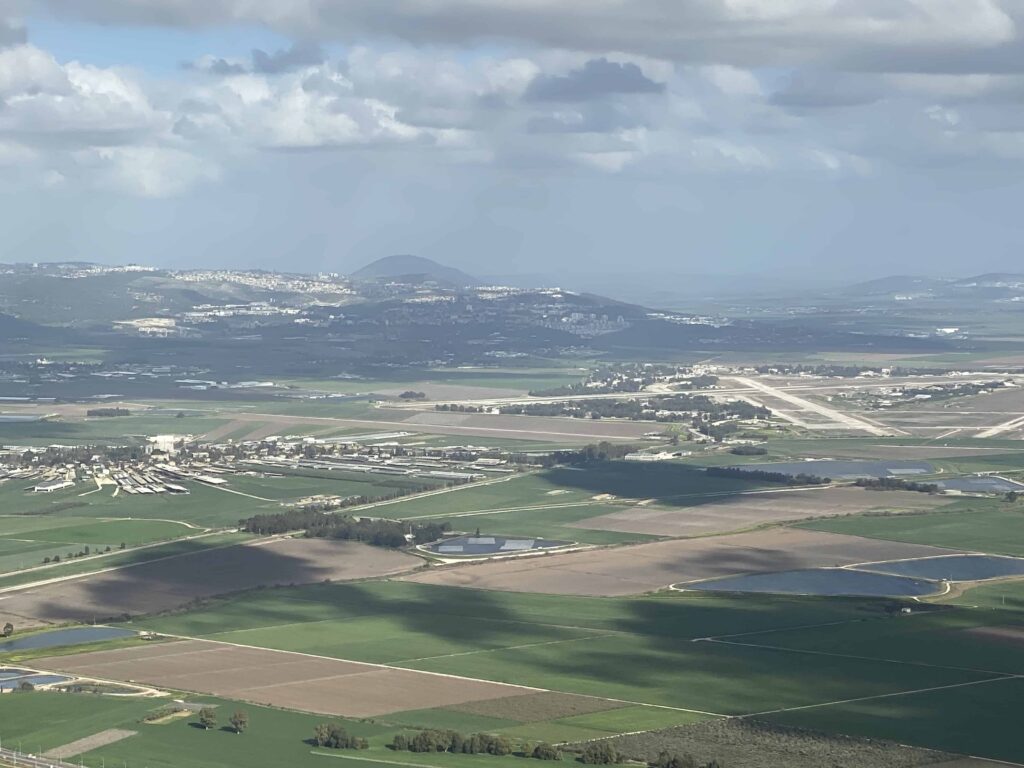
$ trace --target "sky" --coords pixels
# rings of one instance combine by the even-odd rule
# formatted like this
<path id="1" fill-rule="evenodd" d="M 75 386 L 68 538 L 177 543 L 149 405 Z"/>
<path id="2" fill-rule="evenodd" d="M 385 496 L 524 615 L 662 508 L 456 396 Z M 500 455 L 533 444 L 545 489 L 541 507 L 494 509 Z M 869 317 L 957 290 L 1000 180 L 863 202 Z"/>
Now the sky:
<path id="1" fill-rule="evenodd" d="M 990 271 L 1022 271 L 1024 176 L 1024 0 L 297 0 L 0 0 L 0 262 L 78 260 L 185 268 L 217 267 L 346 272 L 385 255 L 414 252 L 479 275 L 630 275 L 643 282 L 715 274 L 742 281 L 864 278 L 903 273 L 961 276 Z"/>

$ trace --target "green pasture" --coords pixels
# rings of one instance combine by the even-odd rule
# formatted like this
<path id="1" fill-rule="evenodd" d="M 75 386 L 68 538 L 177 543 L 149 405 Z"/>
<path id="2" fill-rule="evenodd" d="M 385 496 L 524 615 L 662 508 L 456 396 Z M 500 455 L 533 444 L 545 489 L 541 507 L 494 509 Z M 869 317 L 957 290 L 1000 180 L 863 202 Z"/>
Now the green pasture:
<path id="1" fill-rule="evenodd" d="M 399 729 L 366 722 L 297 713 L 206 697 L 189 698 L 214 707 L 218 717 L 218 728 L 207 731 L 196 726 L 196 717 L 192 716 L 158 724 L 142 722 L 145 716 L 171 704 L 171 699 L 133 699 L 91 694 L 67 694 L 36 692 L 0 696 L 0 737 L 5 747 L 36 753 L 112 728 L 119 728 L 137 732 L 124 740 L 92 751 L 81 756 L 81 764 L 95 768 L 105 765 L 133 768 L 192 765 L 216 768 L 299 766 L 330 766 L 328 760 L 313 754 L 315 748 L 308 742 L 317 723 L 327 721 L 342 724 L 349 733 L 370 739 L 374 748 L 364 752 L 346 750 L 343 754 L 368 756 L 371 752 L 380 757 L 393 753 L 383 747 Z M 249 728 L 239 736 L 226 728 L 228 719 L 239 708 L 249 714 Z"/>
<path id="2" fill-rule="evenodd" d="M 144 518 L 182 521 L 203 527 L 235 525 L 239 519 L 263 511 L 280 508 L 276 501 L 263 501 L 198 483 L 188 483 L 189 494 L 168 494 L 134 495 L 119 493 L 115 496 L 113 486 L 104 486 L 101 490 L 95 491 L 95 483 L 79 482 L 75 487 L 45 494 L 26 493 L 23 486 L 9 481 L 0 485 L 0 509 L 5 514 L 43 516 L 56 518 L 77 517 Z M 228 487 L 233 488 L 233 477 Z"/>
<path id="3" fill-rule="evenodd" d="M 463 514 L 443 518 L 455 531 L 473 532 L 478 529 L 488 535 L 503 535 L 546 538 L 599 545 L 649 541 L 658 537 L 643 534 L 596 530 L 573 525 L 587 519 L 620 510 L 623 506 L 604 503 L 555 502 L 535 508 L 522 508 L 499 512 L 491 511 L 475 514 Z"/>
<path id="4" fill-rule="evenodd" d="M 889 621 L 879 603 L 758 597 L 757 602 L 725 597 L 586 598 L 489 592 L 395 582 L 352 585 L 319 585 L 286 591 L 267 591 L 178 616 L 142 620 L 141 625 L 157 631 L 480 678 L 616 699 L 624 702 L 724 714 L 740 714 L 989 678 L 991 673 L 950 667 L 888 662 L 875 657 L 848 658 L 694 641 L 704 636 L 788 628 L 833 621 L 878 623 Z"/>
<path id="5" fill-rule="evenodd" d="M 650 499 L 688 506 L 722 498 L 745 490 L 761 487 L 756 483 L 740 479 L 712 477 L 698 469 L 679 463 L 646 464 L 629 462 L 608 462 L 580 468 L 561 467 L 511 477 L 507 480 L 463 488 L 447 493 L 405 500 L 374 507 L 374 514 L 394 519 L 430 519 L 450 522 L 455 530 L 485 530 L 490 533 L 570 539 L 597 544 L 606 544 L 648 540 L 647 536 L 576 528 L 571 524 L 612 511 L 635 500 Z M 615 498 L 595 499 L 606 494 Z"/>
<path id="6" fill-rule="evenodd" d="M 1018 729 L 1019 702 L 1024 698 L 1024 680 L 1003 678 L 974 685 L 928 691 L 899 696 L 775 714 L 764 719 L 784 725 L 894 741 L 906 744 L 945 750 L 1018 763 L 1024 758 L 1024 751 Z"/>
<path id="7" fill-rule="evenodd" d="M 511 477 L 507 480 L 460 489 L 448 493 L 400 501 L 374 507 L 374 514 L 394 519 L 428 519 L 449 522 L 455 530 L 474 531 L 478 528 L 488 533 L 573 540 L 593 544 L 612 544 L 649 540 L 656 537 L 639 534 L 593 530 L 575 526 L 581 521 L 613 511 L 638 500 L 653 499 L 679 506 L 691 506 L 722 499 L 743 491 L 764 486 L 746 480 L 708 476 L 698 468 L 678 463 L 649 464 L 619 461 L 578 468 L 560 467 Z M 608 494 L 612 499 L 598 498 Z"/>
<path id="8" fill-rule="evenodd" d="M 0 516 L 0 573 L 39 565 L 44 557 L 58 555 L 65 557 L 67 553 L 77 553 L 87 546 L 95 553 L 105 548 L 118 549 L 122 543 L 131 546 L 171 540 L 200 532 L 179 523 L 155 520 L 105 520 L 93 518 L 49 518 L 41 516 L 23 517 Z"/>
<path id="9" fill-rule="evenodd" d="M 886 516 L 874 515 L 862 515 L 815 520 L 801 523 L 799 527 L 822 531 L 958 549 L 1010 555 L 1024 555 L 1024 505 L 992 500 L 971 499 L 959 501 L 940 511 Z"/>
<path id="10" fill-rule="evenodd" d="M 57 444 L 123 444 L 144 442 L 144 437 L 160 434 L 202 434 L 221 426 L 231 420 L 226 416 L 221 418 L 204 415 L 187 415 L 179 419 L 174 414 L 150 415 L 140 409 L 137 415 L 114 417 L 99 417 L 76 420 L 57 419 L 35 422 L 0 422 L 0 443 L 39 446 Z"/>
<path id="11" fill-rule="evenodd" d="M 63 562 L 46 566 L 38 570 L 8 575 L 0 575 L 0 588 L 10 587 L 45 579 L 89 573 L 107 568 L 141 563 L 159 559 L 194 553 L 208 549 L 237 545 L 251 538 L 249 534 L 233 533 L 204 534 L 200 538 L 183 539 L 151 545 L 136 549 L 116 550 L 98 557 L 94 556 L 69 560 L 63 559 L 64 552 L 61 552 Z M 46 554 L 40 553 L 40 559 Z"/>

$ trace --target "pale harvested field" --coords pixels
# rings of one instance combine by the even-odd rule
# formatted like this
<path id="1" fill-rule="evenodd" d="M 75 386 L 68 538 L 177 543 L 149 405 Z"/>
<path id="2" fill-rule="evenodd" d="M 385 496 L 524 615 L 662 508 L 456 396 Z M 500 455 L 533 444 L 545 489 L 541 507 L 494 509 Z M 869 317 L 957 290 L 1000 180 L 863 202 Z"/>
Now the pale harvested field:
<path id="1" fill-rule="evenodd" d="M 536 689 L 504 684 L 265 649 L 242 647 L 213 641 L 189 640 L 39 659 L 32 663 L 40 668 L 107 680 L 124 681 L 130 680 L 152 686 L 247 701 L 251 703 L 345 717 L 371 717 L 407 710 L 441 706 L 534 693 Z"/>
<path id="2" fill-rule="evenodd" d="M 398 429 L 431 434 L 477 437 L 499 437 L 520 440 L 583 443 L 599 440 L 635 439 L 650 431 L 658 431 L 665 426 L 654 422 L 615 421 L 609 420 L 594 421 L 579 419 L 509 415 L 463 414 L 390 408 L 381 408 L 372 411 L 374 418 L 355 418 L 299 416 L 249 412 L 232 414 L 232 428 L 228 434 L 242 428 L 247 423 L 258 422 L 254 430 L 272 429 L 271 434 L 285 432 L 298 426 L 308 435 L 321 428 L 343 429 L 348 428 L 372 431 L 380 431 Z"/>
<path id="3" fill-rule="evenodd" d="M 525 439 L 541 434 L 561 435 L 566 437 L 583 436 L 598 438 L 629 438 L 641 437 L 648 432 L 664 430 L 665 425 L 654 422 L 640 422 L 604 419 L 598 421 L 563 417 L 553 417 L 518 415 L 497 415 L 435 411 L 414 412 L 411 416 L 407 411 L 381 409 L 380 413 L 386 418 L 391 413 L 408 425 L 417 425 L 428 427 L 458 426 L 467 429 L 495 430 L 522 432 Z"/>
<path id="4" fill-rule="evenodd" d="M 744 530 L 772 523 L 801 520 L 816 517 L 845 515 L 873 510 L 904 511 L 927 510 L 950 503 L 948 499 L 919 493 L 891 491 L 875 491 L 850 487 L 753 493 L 712 499 L 699 505 L 669 508 L 652 504 L 624 509 L 573 523 L 570 527 L 632 533 L 684 537 Z"/>
<path id="5" fill-rule="evenodd" d="M 950 550 L 925 546 L 789 528 L 776 529 L 704 538 L 671 540 L 602 550 L 592 550 L 522 559 L 439 567 L 407 576 L 405 580 L 434 584 L 510 591 L 601 596 L 623 596 L 651 591 L 676 583 L 738 574 L 813 567 L 848 565 L 863 562 L 949 554 Z"/>
<path id="6" fill-rule="evenodd" d="M 175 608 L 194 599 L 269 585 L 319 582 L 325 579 L 346 580 L 392 575 L 417 567 L 422 562 L 414 556 L 351 542 L 314 539 L 278 539 L 183 555 L 75 579 L 0 595 L 0 616 L 27 617 L 46 622 L 80 621 L 159 612 Z"/>
<path id="7" fill-rule="evenodd" d="M 43 757 L 61 760 L 76 756 L 117 742 L 136 734 L 136 731 L 120 729 L 108 729 L 41 753 Z"/>

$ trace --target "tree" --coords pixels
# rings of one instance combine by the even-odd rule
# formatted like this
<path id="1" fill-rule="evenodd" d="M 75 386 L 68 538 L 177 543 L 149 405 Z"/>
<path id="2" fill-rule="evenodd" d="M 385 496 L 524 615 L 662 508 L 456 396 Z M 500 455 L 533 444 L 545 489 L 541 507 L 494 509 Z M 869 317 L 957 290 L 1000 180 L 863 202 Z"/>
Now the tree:
<path id="1" fill-rule="evenodd" d="M 3 627 L 2 634 L 3 637 L 9 637 L 14 634 L 15 629 L 14 625 L 10 622 L 6 622 Z"/>
<path id="2" fill-rule="evenodd" d="M 561 754 L 558 749 L 551 744 L 542 742 L 535 747 L 532 752 L 532 757 L 541 760 L 561 760 Z"/>
<path id="3" fill-rule="evenodd" d="M 395 735 L 391 744 L 391 748 L 396 751 L 405 751 L 409 749 L 409 740 L 405 734 L 400 733 Z"/>
<path id="4" fill-rule="evenodd" d="M 1011 491 L 1006 494 L 1005 499 L 1008 502 L 1013 503 L 1017 501 L 1020 494 L 1016 491 Z"/>
<path id="5" fill-rule="evenodd" d="M 605 741 L 589 743 L 585 748 L 580 759 L 584 764 L 597 765 L 607 765 L 619 763 L 619 755 L 613 746 Z"/>
<path id="6" fill-rule="evenodd" d="M 328 723 L 321 723 L 316 725 L 314 731 L 314 740 L 317 746 L 322 747 L 326 745 L 330 737 L 331 731 L 331 725 Z"/>
<path id="7" fill-rule="evenodd" d="M 697 763 L 695 758 L 691 755 L 686 753 L 682 754 L 673 754 L 666 751 L 662 751 L 654 762 L 650 764 L 652 768 L 697 768 Z"/>
<path id="8" fill-rule="evenodd" d="M 249 722 L 249 717 L 246 711 L 242 710 L 236 710 L 231 716 L 229 722 L 237 734 L 241 734 L 248 726 Z"/>
<path id="9" fill-rule="evenodd" d="M 215 711 L 211 708 L 205 707 L 199 711 L 199 724 L 207 731 L 217 726 L 217 719 Z"/>

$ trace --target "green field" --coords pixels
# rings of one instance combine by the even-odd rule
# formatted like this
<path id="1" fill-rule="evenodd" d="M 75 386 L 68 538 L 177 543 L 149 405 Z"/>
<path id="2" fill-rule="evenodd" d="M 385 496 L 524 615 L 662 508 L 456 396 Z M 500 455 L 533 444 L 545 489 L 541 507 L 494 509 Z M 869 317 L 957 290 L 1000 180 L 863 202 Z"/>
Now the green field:
<path id="1" fill-rule="evenodd" d="M 698 469 L 679 463 L 649 464 L 626 462 L 608 462 L 599 465 L 577 468 L 561 467 L 512 477 L 508 479 L 427 497 L 403 500 L 374 507 L 374 514 L 394 519 L 430 519 L 450 522 L 455 530 L 472 531 L 478 528 L 489 533 L 558 538 L 597 544 L 606 544 L 648 540 L 650 536 L 576 528 L 573 523 L 610 512 L 640 500 L 654 499 L 686 506 L 759 487 L 757 483 L 729 478 L 710 477 Z"/>
<path id="2" fill-rule="evenodd" d="M 0 588 L 10 587 L 45 579 L 93 572 L 104 568 L 135 564 L 165 558 L 200 552 L 204 550 L 228 546 L 233 546 L 252 538 L 249 534 L 231 532 L 204 534 L 196 538 L 180 539 L 171 542 L 154 544 L 135 549 L 115 550 L 110 553 L 71 560 L 64 560 L 60 563 L 48 565 L 36 570 L 0 576 Z"/>
<path id="3" fill-rule="evenodd" d="M 964 500 L 935 513 L 882 516 L 862 515 L 818 520 L 802 523 L 799 527 L 822 531 L 959 549 L 1010 555 L 1024 555 L 1024 505 L 1011 505 L 1000 501 Z"/>
<path id="4" fill-rule="evenodd" d="M 216 768 L 235 768 L 239 766 L 318 766 L 331 765 L 326 759 L 313 754 L 315 748 L 307 742 L 317 723 L 327 721 L 342 723 L 348 732 L 371 740 L 374 748 L 366 752 L 345 751 L 344 755 L 385 757 L 391 753 L 383 748 L 398 728 L 290 712 L 203 697 L 197 701 L 216 707 L 220 729 L 207 731 L 195 726 L 196 717 L 188 717 L 157 724 L 141 722 L 146 715 L 170 704 L 170 699 L 128 699 L 89 694 L 19 693 L 0 697 L 0 737 L 5 747 L 36 753 L 112 728 L 136 731 L 134 736 L 83 755 L 81 763 L 90 766 L 128 766 L 132 768 L 192 765 Z M 241 736 L 224 729 L 230 714 L 240 708 L 249 713 L 249 729 Z"/>
<path id="5" fill-rule="evenodd" d="M 204 527 L 235 525 L 240 518 L 250 516 L 256 512 L 279 508 L 277 501 L 264 501 L 196 483 L 188 483 L 190 494 L 129 495 L 120 493 L 115 497 L 111 487 L 82 496 L 85 489 L 94 490 L 81 482 L 73 488 L 46 494 L 26 493 L 21 487 L 8 482 L 0 485 L 0 508 L 5 514 L 39 516 L 56 519 L 72 517 L 142 518 L 157 520 L 174 520 Z"/>
<path id="6" fill-rule="evenodd" d="M 229 422 L 229 416 L 187 415 L 179 419 L 174 414 L 150 415 L 141 410 L 137 415 L 109 418 L 94 418 L 82 420 L 66 420 L 60 419 L 32 422 L 0 423 L 0 443 L 9 444 L 44 446 L 54 443 L 69 444 L 115 444 L 144 443 L 146 435 L 167 434 L 201 434 Z"/>
<path id="7" fill-rule="evenodd" d="M 122 545 L 133 546 L 161 541 L 167 541 L 202 532 L 179 523 L 160 520 L 107 520 L 81 517 L 49 519 L 44 517 L 0 516 L 0 573 L 12 571 L 41 564 L 43 557 L 76 553 L 89 546 L 91 551 L 100 551 L 106 548 L 117 549 Z"/>
<path id="8" fill-rule="evenodd" d="M 827 707 L 831 702 L 885 696 L 908 691 L 992 680 L 1024 667 L 1024 649 L 1010 646 L 993 662 L 989 643 L 960 630 L 1006 621 L 1001 611 L 965 616 L 960 610 L 940 617 L 888 618 L 879 602 L 844 600 L 672 596 L 625 599 L 565 597 L 489 592 L 398 583 L 370 583 L 358 585 L 322 585 L 256 594 L 243 600 L 227 600 L 202 611 L 139 622 L 157 631 L 527 685 L 620 700 L 629 703 L 734 715 L 807 707 Z M 765 636 L 723 642 L 693 641 L 708 635 L 765 632 Z M 922 643 L 930 644 L 925 664 L 914 658 L 911 650 Z M 828 632 L 847 643 L 834 655 L 820 651 L 834 641 Z M 836 623 L 835 627 L 787 632 L 787 628 Z M 804 648 L 791 638 L 817 637 L 825 638 Z M 902 637 L 903 628 L 916 630 L 912 637 Z"/>

